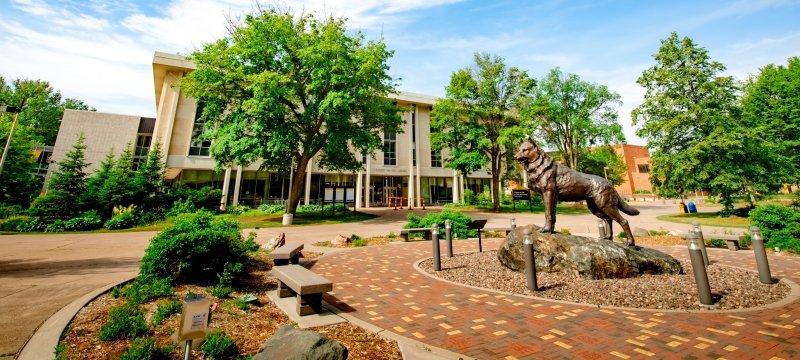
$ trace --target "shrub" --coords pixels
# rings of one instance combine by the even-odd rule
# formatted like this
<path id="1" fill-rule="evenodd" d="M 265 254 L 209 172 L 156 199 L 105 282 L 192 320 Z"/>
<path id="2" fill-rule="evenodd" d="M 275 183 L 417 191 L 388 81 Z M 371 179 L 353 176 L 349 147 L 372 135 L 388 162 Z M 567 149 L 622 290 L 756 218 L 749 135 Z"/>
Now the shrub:
<path id="1" fill-rule="evenodd" d="M 55 346 L 54 351 L 54 359 L 57 360 L 68 360 L 69 358 L 67 354 L 67 348 L 65 344 L 61 343 L 60 343 Z"/>
<path id="2" fill-rule="evenodd" d="M 467 188 L 464 192 L 463 197 L 463 203 L 467 204 L 468 205 L 475 205 L 477 204 L 477 200 L 475 194 L 472 190 L 468 189 Z"/>
<path id="3" fill-rule="evenodd" d="M 170 278 L 157 278 L 150 276 L 141 276 L 141 275 L 132 282 L 124 287 L 121 291 L 122 296 L 126 298 L 130 302 L 134 304 L 142 304 L 156 298 L 173 295 L 174 291 L 170 283 Z"/>
<path id="4" fill-rule="evenodd" d="M 238 350 L 235 344 L 231 338 L 223 332 L 216 331 L 208 334 L 205 342 L 201 347 L 201 349 L 207 358 L 216 360 L 219 359 L 235 359 L 238 354 Z"/>
<path id="5" fill-rule="evenodd" d="M 120 358 L 122 360 L 166 360 L 172 358 L 170 354 L 173 350 L 171 347 L 162 348 L 157 346 L 153 338 L 147 337 L 149 338 L 136 338 L 131 346 Z"/>
<path id="6" fill-rule="evenodd" d="M 531 200 L 530 200 L 532 205 L 537 207 L 542 206 L 543 206 L 543 199 L 541 194 L 537 193 L 533 193 L 531 196 Z"/>
<path id="7" fill-rule="evenodd" d="M 92 210 L 83 213 L 78 217 L 67 220 L 64 224 L 64 230 L 69 231 L 74 231 L 93 230 L 102 227 L 103 223 L 102 218 L 98 215 L 96 211 Z"/>
<path id="8" fill-rule="evenodd" d="M 317 204 L 312 204 L 304 205 L 306 204 L 302 205 L 297 206 L 297 213 L 302 213 L 321 212 L 323 208 L 321 205 Z M 281 211 L 283 211 L 283 207 L 281 204 Z"/>
<path id="9" fill-rule="evenodd" d="M 24 211 L 21 206 L 17 205 L 0 205 L 0 219 L 5 219 L 12 216 L 17 215 L 24 214 Z"/>
<path id="10" fill-rule="evenodd" d="M 169 217 L 180 216 L 178 215 L 197 212 L 198 210 L 190 199 L 183 200 L 178 200 L 174 202 L 172 207 L 167 211 L 166 215 Z"/>
<path id="11" fill-rule="evenodd" d="M 708 239 L 705 241 L 706 245 L 713 247 L 725 247 L 726 245 L 726 241 L 721 239 L 720 239 L 710 238 L 712 239 Z"/>
<path id="12" fill-rule="evenodd" d="M 179 282 L 186 281 L 208 279 L 210 275 L 223 274 L 226 264 L 243 262 L 247 252 L 258 247 L 252 236 L 245 240 L 242 237 L 238 223 L 224 218 L 215 218 L 210 212 L 202 211 L 195 214 L 186 214 L 178 218 L 175 224 L 165 229 L 153 238 L 143 257 L 140 269 L 140 276 L 151 276 L 155 278 L 166 278 L 174 275 L 174 280 Z"/>
<path id="13" fill-rule="evenodd" d="M 359 238 L 357 239 L 352 239 L 352 243 L 354 247 L 362 247 L 367 245 L 368 244 L 367 240 Z"/>
<path id="14" fill-rule="evenodd" d="M 234 288 L 228 285 L 218 284 L 213 286 L 208 287 L 207 290 L 214 296 L 221 299 L 229 297 L 232 292 L 233 294 Z"/>
<path id="15" fill-rule="evenodd" d="M 167 318 L 171 315 L 180 313 L 182 310 L 182 302 L 178 300 L 171 300 L 157 305 L 157 307 L 152 319 L 153 325 L 159 325 L 163 320 Z"/>
<path id="16" fill-rule="evenodd" d="M 49 224 L 45 227 L 45 232 L 61 232 L 65 231 L 65 221 L 58 219 Z"/>
<path id="17" fill-rule="evenodd" d="M 770 204 L 758 206 L 750 212 L 749 219 L 751 224 L 760 228 L 767 247 L 778 247 L 794 253 L 800 253 L 800 210 L 793 209 L 789 207 L 778 205 Z"/>
<path id="18" fill-rule="evenodd" d="M 236 215 L 240 215 L 251 209 L 249 207 L 241 205 L 232 205 L 227 207 L 226 207 L 225 211 L 227 214 Z"/>
<path id="19" fill-rule="evenodd" d="M 112 308 L 109 312 L 109 321 L 100 328 L 99 338 L 104 341 L 116 340 L 126 338 L 134 338 L 148 333 L 149 329 L 145 321 L 144 312 L 135 305 L 130 303 Z"/>
<path id="20" fill-rule="evenodd" d="M 464 239 L 477 236 L 477 231 L 473 229 L 469 229 L 469 226 L 472 220 L 469 216 L 458 211 L 448 210 L 444 210 L 438 213 L 428 213 L 424 218 L 410 213 L 408 216 L 409 223 L 404 228 L 425 228 L 430 227 L 434 224 L 438 224 L 440 228 L 444 232 L 445 220 L 449 218 L 452 222 L 452 232 L 453 236 Z"/>
<path id="21" fill-rule="evenodd" d="M 268 214 L 273 214 L 280 213 L 285 211 L 285 206 L 282 204 L 262 204 L 257 208 L 261 211 Z M 302 205 L 298 207 L 298 212 L 300 212 L 302 207 L 306 205 Z"/>
<path id="22" fill-rule="evenodd" d="M 387 236 L 387 238 L 392 239 L 396 238 L 397 236 L 394 232 L 390 232 Z"/>
<path id="23" fill-rule="evenodd" d="M 0 231 L 24 231 L 19 228 L 23 228 L 28 222 L 30 218 L 24 217 L 13 217 L 6 220 L 0 224 Z"/>
<path id="24" fill-rule="evenodd" d="M 136 219 L 133 211 L 126 211 L 113 216 L 112 218 L 105 222 L 104 226 L 111 230 L 124 229 L 133 227 L 136 223 Z"/>

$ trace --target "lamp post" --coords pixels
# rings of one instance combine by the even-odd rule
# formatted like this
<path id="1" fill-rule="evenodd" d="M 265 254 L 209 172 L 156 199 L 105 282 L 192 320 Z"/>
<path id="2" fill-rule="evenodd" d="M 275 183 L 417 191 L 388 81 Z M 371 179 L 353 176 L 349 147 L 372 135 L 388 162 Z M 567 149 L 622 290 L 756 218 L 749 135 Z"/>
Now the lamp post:
<path id="1" fill-rule="evenodd" d="M 12 125 L 6 142 L 2 156 L 0 159 L 0 176 L 2 173 L 3 167 L 5 162 L 14 130 L 17 122 L 17 118 L 20 111 L 20 109 L 16 107 L 3 105 L 0 108 L 0 113 L 4 112 L 5 113 L 14 113 L 14 117 Z"/>

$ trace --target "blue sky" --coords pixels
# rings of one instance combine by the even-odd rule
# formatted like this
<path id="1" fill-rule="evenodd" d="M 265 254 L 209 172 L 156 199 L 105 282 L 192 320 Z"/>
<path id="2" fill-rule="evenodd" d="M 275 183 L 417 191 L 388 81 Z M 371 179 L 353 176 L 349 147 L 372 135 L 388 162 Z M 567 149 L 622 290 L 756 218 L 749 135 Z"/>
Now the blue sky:
<path id="1" fill-rule="evenodd" d="M 483 51 L 503 56 L 508 64 L 527 70 L 538 79 L 557 66 L 586 80 L 606 85 L 622 95 L 623 105 L 618 109 L 629 144 L 644 144 L 645 140 L 635 137 L 629 112 L 643 101 L 644 92 L 635 81 L 644 69 L 654 64 L 652 56 L 672 30 L 689 37 L 708 50 L 712 59 L 723 63 L 728 69 L 726 73 L 743 80 L 768 63 L 784 64 L 788 57 L 800 55 L 800 1 L 470 1 L 448 0 L 298 0 L 277 2 L 297 10 L 348 18 L 349 29 L 363 31 L 370 40 L 382 36 L 395 55 L 390 63 L 392 75 L 401 79 L 400 90 L 441 96 L 452 72 L 471 64 L 473 53 Z M 146 116 L 156 115 L 151 63 L 154 51 L 186 54 L 206 43 L 225 36 L 225 15 L 236 18 L 253 9 L 253 0 L 162 0 L 158 1 L 108 0 L 5 0 L 0 3 L 0 74 L 7 79 L 23 78 L 47 80 L 65 96 L 84 100 L 99 111 Z"/>

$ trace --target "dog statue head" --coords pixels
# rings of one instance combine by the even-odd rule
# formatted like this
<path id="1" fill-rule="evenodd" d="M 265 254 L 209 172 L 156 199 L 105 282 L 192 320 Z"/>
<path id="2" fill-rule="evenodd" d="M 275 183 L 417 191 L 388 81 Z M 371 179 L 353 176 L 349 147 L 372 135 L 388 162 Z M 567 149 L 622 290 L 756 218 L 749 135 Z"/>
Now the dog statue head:
<path id="1" fill-rule="evenodd" d="M 515 159 L 521 163 L 526 164 L 535 160 L 539 157 L 539 149 L 537 145 L 533 141 L 530 137 L 529 139 L 523 141 L 520 146 L 518 151 L 515 155 Z"/>

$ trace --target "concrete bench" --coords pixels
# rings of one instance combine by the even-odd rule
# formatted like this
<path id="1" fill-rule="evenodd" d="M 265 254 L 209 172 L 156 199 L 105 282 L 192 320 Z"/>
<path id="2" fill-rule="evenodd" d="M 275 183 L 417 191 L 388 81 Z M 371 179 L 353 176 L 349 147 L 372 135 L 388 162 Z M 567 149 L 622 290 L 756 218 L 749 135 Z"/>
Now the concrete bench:
<path id="1" fill-rule="evenodd" d="M 424 233 L 425 240 L 431 240 L 432 238 L 432 228 L 410 228 L 408 229 L 403 229 L 400 231 L 400 235 L 403 239 L 403 241 L 408 242 L 409 240 L 409 234 L 411 233 L 415 233 L 420 232 Z"/>
<path id="2" fill-rule="evenodd" d="M 708 234 L 704 233 L 702 238 L 710 240 L 714 239 L 718 239 L 726 241 L 727 246 L 730 251 L 735 251 L 740 250 L 740 241 L 744 241 L 745 235 L 725 234 Z M 685 239 L 687 234 L 685 233 L 680 233 L 679 236 Z"/>
<path id="3" fill-rule="evenodd" d="M 272 272 L 278 281 L 279 286 L 278 293 L 278 297 L 283 298 L 293 296 L 297 296 L 296 312 L 301 316 L 322 312 L 322 293 L 332 291 L 332 282 L 317 274 L 299 265 L 286 265 L 284 266 L 273 267 Z"/>
<path id="4" fill-rule="evenodd" d="M 304 246 L 303 244 L 286 244 L 277 248 L 270 252 L 269 256 L 273 261 L 274 265 L 279 266 L 291 264 L 298 264 L 299 260 L 300 253 Z"/>

